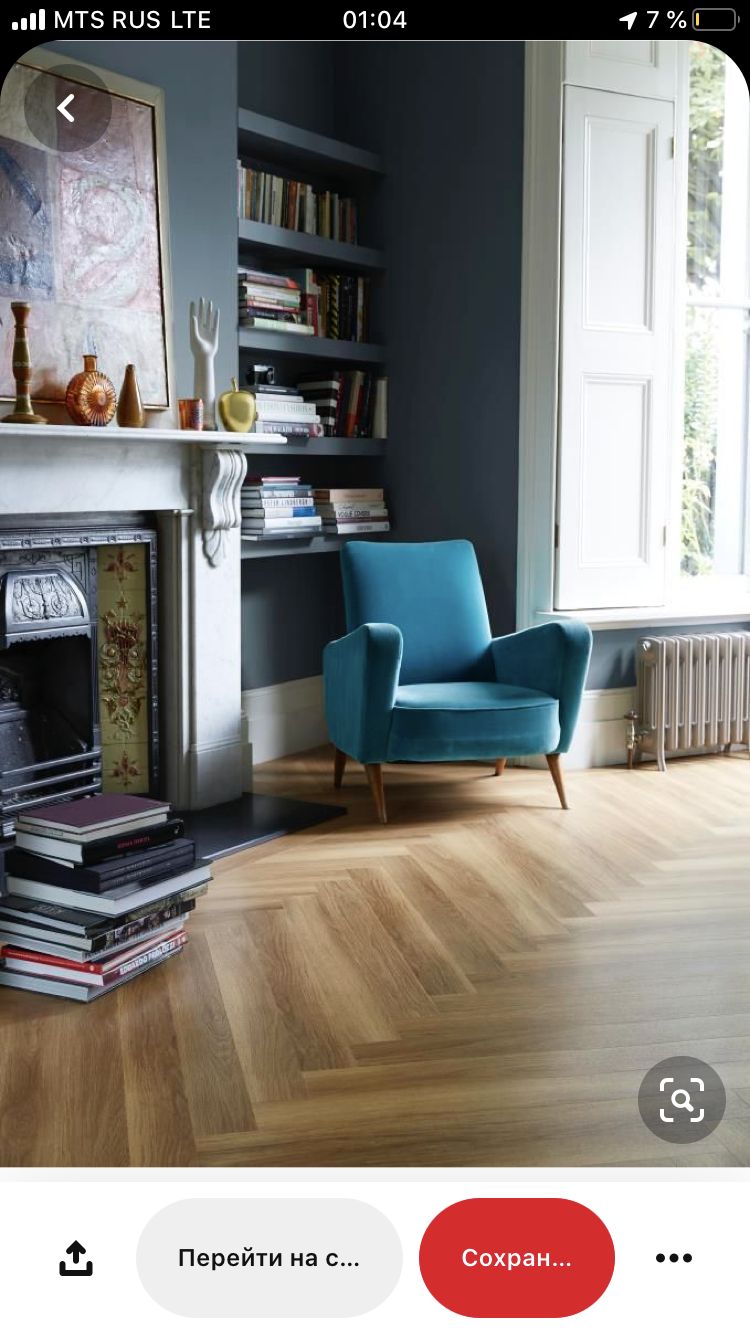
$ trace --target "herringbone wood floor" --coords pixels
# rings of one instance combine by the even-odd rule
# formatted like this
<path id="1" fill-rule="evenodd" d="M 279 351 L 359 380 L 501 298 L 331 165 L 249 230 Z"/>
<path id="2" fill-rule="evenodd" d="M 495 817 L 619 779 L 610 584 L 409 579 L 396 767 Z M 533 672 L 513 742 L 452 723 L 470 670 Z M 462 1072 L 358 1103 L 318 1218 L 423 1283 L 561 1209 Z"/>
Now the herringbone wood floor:
<path id="1" fill-rule="evenodd" d="M 340 820 L 217 863 L 213 890 L 193 916 L 190 945 L 183 956 L 89 1007 L 3 990 L 0 994 L 0 1162 L 4 1165 L 674 1165 L 750 1165 L 750 904 L 748 900 L 750 762 L 742 755 L 671 763 L 668 772 L 605 770 L 568 775 L 569 813 L 560 809 L 547 771 L 510 770 L 497 779 L 481 765 L 405 767 L 386 770 L 390 824 L 375 824 L 362 769 L 350 765 L 342 794 L 351 812 Z M 716 1065 L 730 1091 L 723 1125 L 704 1143 L 673 1150 L 648 1133 L 637 1114 L 636 1097 L 642 1074 L 659 1058 L 688 1051 Z M 268 765 L 259 778 L 268 790 L 332 800 L 329 752 L 317 752 Z"/>

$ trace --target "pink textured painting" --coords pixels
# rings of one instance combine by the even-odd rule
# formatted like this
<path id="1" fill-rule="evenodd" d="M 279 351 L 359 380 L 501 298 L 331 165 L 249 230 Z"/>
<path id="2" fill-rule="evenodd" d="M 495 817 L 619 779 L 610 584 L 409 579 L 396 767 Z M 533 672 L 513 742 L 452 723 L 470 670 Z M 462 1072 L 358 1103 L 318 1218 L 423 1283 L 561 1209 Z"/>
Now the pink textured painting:
<path id="1" fill-rule="evenodd" d="M 165 325 L 166 319 L 153 106 L 113 93 L 111 118 L 105 134 L 93 146 L 76 152 L 60 152 L 42 147 L 24 124 L 2 125 L 0 137 L 0 398 L 14 398 L 15 390 L 11 370 L 13 331 L 11 300 L 31 302 L 29 334 L 33 367 L 32 397 L 41 402 L 63 402 L 68 379 L 81 368 L 83 353 L 96 352 L 100 368 L 119 386 L 128 363 L 135 363 L 145 406 L 164 408 L 169 402 Z M 17 66 L 14 75 L 22 81 L 39 77 L 39 71 Z"/>

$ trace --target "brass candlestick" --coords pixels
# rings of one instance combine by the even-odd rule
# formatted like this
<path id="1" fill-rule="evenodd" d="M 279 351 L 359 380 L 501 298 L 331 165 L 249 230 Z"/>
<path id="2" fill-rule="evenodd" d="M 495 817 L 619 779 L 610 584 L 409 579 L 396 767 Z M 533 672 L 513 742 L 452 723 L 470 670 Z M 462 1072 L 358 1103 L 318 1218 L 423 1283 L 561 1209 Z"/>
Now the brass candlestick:
<path id="1" fill-rule="evenodd" d="M 30 387 L 32 370 L 31 365 L 27 326 L 30 309 L 29 302 L 11 302 L 11 308 L 15 321 L 15 334 L 13 352 L 13 373 L 16 384 L 16 399 L 14 411 L 1 420 L 9 423 L 26 424 L 45 424 L 47 419 L 34 413 L 30 397 Z"/>

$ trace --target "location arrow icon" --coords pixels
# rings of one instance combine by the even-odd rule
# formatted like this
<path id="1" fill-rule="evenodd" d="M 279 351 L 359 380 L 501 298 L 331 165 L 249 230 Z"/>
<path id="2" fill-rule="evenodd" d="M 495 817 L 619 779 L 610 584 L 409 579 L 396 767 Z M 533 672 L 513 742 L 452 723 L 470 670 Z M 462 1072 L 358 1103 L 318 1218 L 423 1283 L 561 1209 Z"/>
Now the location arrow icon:
<path id="1" fill-rule="evenodd" d="M 629 32 L 631 30 L 637 17 L 637 10 L 620 18 L 619 21 L 627 24 Z"/>
<path id="2" fill-rule="evenodd" d="M 71 123 L 73 123 L 75 118 L 67 109 L 70 103 L 74 100 L 75 94 L 72 93 L 63 99 L 56 109 L 65 119 Z"/>

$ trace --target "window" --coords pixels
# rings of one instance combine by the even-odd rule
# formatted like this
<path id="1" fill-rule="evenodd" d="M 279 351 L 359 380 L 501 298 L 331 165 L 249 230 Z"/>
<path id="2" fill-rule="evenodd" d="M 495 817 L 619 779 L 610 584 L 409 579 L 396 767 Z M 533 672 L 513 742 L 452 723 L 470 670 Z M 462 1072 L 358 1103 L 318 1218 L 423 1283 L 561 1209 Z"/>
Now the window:
<path id="1" fill-rule="evenodd" d="M 687 212 L 684 423 L 682 453 L 680 570 L 684 579 L 703 582 L 707 598 L 718 583 L 725 584 L 747 571 L 748 425 L 748 164 L 750 159 L 748 90 L 739 68 L 715 47 L 694 41 L 689 52 L 689 130 L 687 176 Z"/>
<path id="2" fill-rule="evenodd" d="M 750 600 L 750 490 L 748 382 L 750 303 L 750 97 L 740 68 L 709 43 L 656 39 L 640 43 L 579 41 L 528 44 L 519 482 L 518 622 L 521 627 L 558 612 L 581 612 L 593 624 L 693 622 L 745 614 Z"/>

